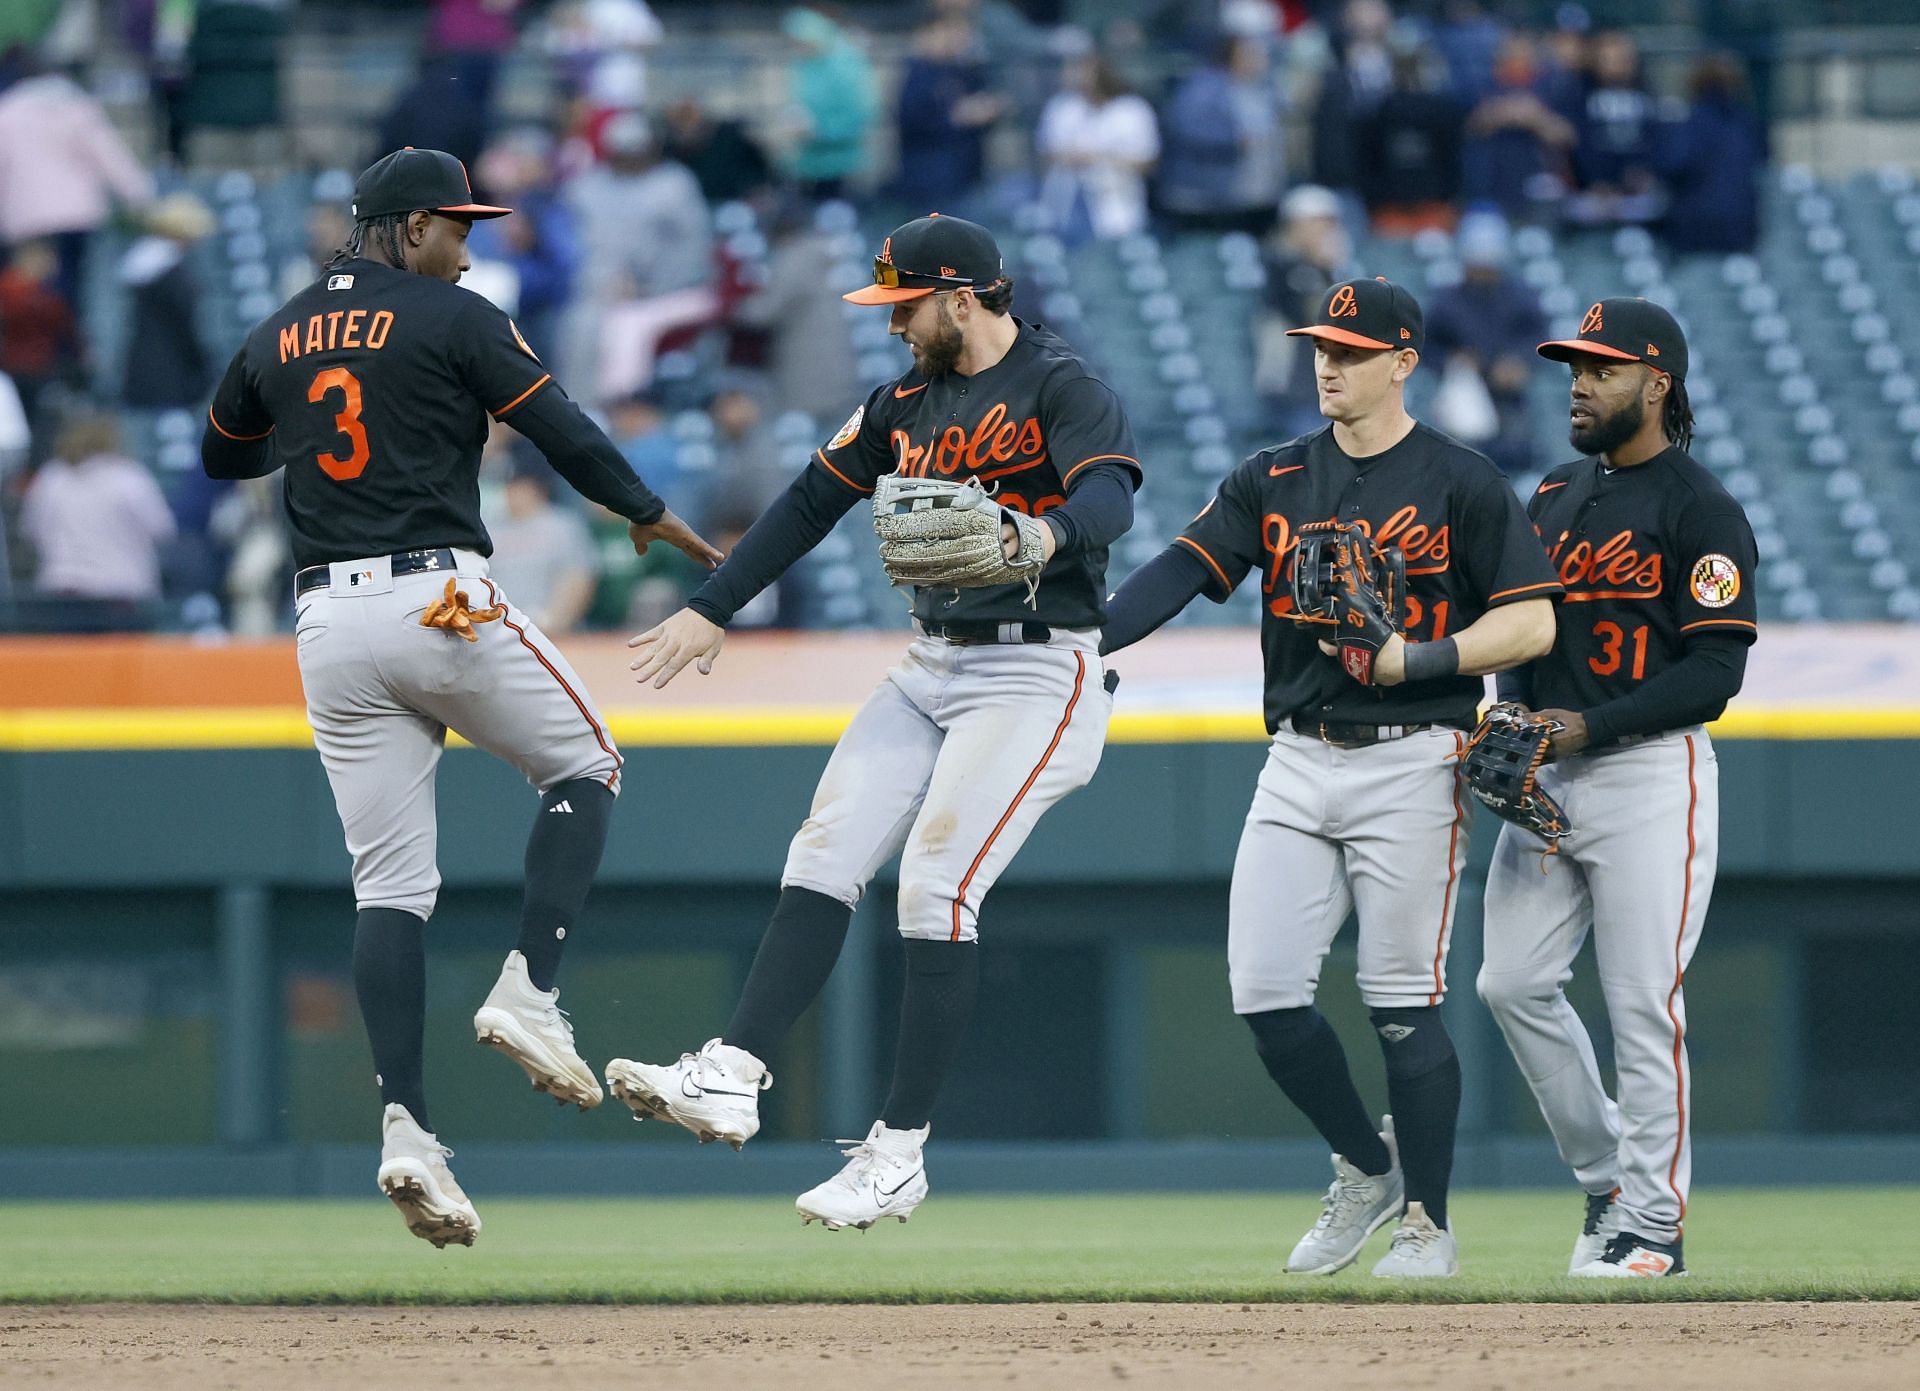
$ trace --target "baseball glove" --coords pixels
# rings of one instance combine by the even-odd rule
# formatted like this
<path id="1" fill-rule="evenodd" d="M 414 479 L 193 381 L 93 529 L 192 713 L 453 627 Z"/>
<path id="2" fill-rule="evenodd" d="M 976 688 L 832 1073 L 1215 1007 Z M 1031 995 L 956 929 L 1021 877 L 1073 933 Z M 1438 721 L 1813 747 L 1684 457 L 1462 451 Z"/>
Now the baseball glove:
<path id="1" fill-rule="evenodd" d="M 470 643 L 479 641 L 473 625 L 497 620 L 505 614 L 504 605 L 472 610 L 468 593 L 458 589 L 456 578 L 449 577 L 442 597 L 433 601 L 421 615 L 420 626 L 440 629 L 455 634 Z"/>
<path id="2" fill-rule="evenodd" d="M 1565 812 L 1537 783 L 1537 774 L 1546 757 L 1550 739 L 1563 727 L 1556 721 L 1544 719 L 1511 702 L 1492 705 L 1469 739 L 1465 761 L 1465 776 L 1472 794 L 1502 818 L 1545 839 L 1550 854 L 1558 849 L 1558 841 L 1571 831 Z"/>
<path id="3" fill-rule="evenodd" d="M 1291 581 L 1296 620 L 1335 626 L 1328 640 L 1335 644 L 1343 668 L 1359 683 L 1371 685 L 1375 657 L 1388 638 L 1405 630 L 1405 559 L 1398 547 L 1378 548 L 1359 525 L 1329 521 L 1302 526 Z"/>
<path id="4" fill-rule="evenodd" d="M 997 504 L 978 481 L 956 483 L 891 474 L 880 477 L 872 502 L 881 560 L 895 585 L 970 588 L 1022 583 L 1028 587 L 1028 603 L 1035 603 L 1044 554 L 1040 521 Z M 1002 541 L 1002 525 L 1011 523 L 1020 537 L 1016 558 L 1008 560 Z"/>

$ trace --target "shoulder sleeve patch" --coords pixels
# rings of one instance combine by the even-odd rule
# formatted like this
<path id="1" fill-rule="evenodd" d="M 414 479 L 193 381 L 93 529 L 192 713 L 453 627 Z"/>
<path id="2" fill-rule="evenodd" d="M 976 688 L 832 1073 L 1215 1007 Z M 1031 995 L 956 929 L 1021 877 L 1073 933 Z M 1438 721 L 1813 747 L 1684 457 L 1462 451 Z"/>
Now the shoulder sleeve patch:
<path id="1" fill-rule="evenodd" d="M 1742 580 L 1737 564 L 1727 556 L 1716 552 L 1700 557 L 1691 571 L 1690 586 L 1694 598 L 1701 606 L 1712 609 L 1724 608 L 1734 602 L 1741 592 Z"/>
<path id="2" fill-rule="evenodd" d="M 865 403 L 855 408 L 855 410 L 830 440 L 827 446 L 828 451 L 840 449 L 854 440 L 858 435 L 864 419 Z"/>
<path id="3" fill-rule="evenodd" d="M 537 362 L 539 361 L 538 356 L 527 343 L 514 321 L 510 317 L 508 321 L 514 339 L 522 351 L 530 358 Z"/>

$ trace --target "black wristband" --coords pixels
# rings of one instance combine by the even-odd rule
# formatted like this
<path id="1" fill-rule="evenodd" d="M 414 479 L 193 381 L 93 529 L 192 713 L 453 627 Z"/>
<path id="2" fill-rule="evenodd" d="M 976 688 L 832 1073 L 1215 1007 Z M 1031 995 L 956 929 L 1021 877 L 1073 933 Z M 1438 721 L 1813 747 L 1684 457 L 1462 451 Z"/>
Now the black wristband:
<path id="1" fill-rule="evenodd" d="M 1459 655 L 1454 638 L 1443 638 L 1431 642 L 1407 643 L 1403 648 L 1404 680 L 1409 683 L 1450 677 L 1459 674 Z"/>

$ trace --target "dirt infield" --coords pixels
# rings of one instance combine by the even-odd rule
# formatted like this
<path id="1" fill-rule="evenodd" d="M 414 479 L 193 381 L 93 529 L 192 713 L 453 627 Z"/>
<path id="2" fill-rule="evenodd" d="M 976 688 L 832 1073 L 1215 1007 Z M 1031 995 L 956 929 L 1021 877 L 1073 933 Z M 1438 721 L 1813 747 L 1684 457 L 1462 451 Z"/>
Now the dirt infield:
<path id="1" fill-rule="evenodd" d="M 778 1387 L 780 1391 L 844 1391 L 998 1385 L 1068 1391 L 1089 1387 L 1335 1386 L 1354 1391 L 1440 1387 L 1498 1391 L 1605 1383 L 1735 1391 L 1904 1388 L 1920 1385 L 1920 1305 L 1866 1303 L 1564 1306 L 1034 1305 L 1004 1306 L 570 1307 L 333 1309 L 110 1306 L 0 1308 L 0 1386 L 148 1391 L 271 1386 L 276 1391 L 406 1385 L 457 1388 Z"/>

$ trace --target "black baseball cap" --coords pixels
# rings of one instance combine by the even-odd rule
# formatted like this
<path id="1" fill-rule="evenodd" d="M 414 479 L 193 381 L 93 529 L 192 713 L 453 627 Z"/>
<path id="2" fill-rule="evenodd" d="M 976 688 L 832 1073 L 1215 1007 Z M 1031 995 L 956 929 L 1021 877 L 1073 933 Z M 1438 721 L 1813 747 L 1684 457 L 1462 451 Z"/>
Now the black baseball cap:
<path id="1" fill-rule="evenodd" d="M 1315 323 L 1286 331 L 1289 336 L 1306 336 L 1366 349 L 1422 349 L 1424 341 L 1424 318 L 1418 302 L 1408 290 L 1381 278 L 1360 278 L 1336 284 L 1327 293 Z"/>
<path id="2" fill-rule="evenodd" d="M 1539 344 L 1537 351 L 1544 358 L 1565 362 L 1580 354 L 1640 362 L 1683 381 L 1688 371 L 1688 348 L 1680 326 L 1668 310 L 1646 299 L 1621 297 L 1598 300 L 1585 313 L 1576 338 Z"/>
<path id="3" fill-rule="evenodd" d="M 366 169 L 355 182 L 352 215 L 359 220 L 418 210 L 480 218 L 493 218 L 510 214 L 511 208 L 476 203 L 464 163 L 444 151 L 407 147 L 387 155 Z"/>
<path id="4" fill-rule="evenodd" d="M 1002 256 L 994 238 L 986 228 L 967 220 L 933 213 L 898 227 L 885 241 L 874 263 L 873 283 L 843 295 L 843 299 L 856 304 L 891 304 L 917 299 L 943 290 L 967 287 L 983 289 L 1002 278 Z"/>

